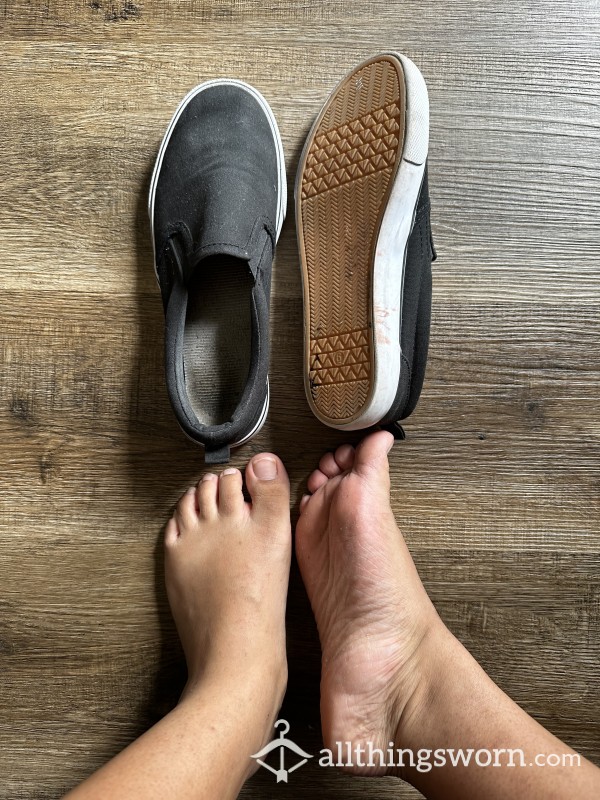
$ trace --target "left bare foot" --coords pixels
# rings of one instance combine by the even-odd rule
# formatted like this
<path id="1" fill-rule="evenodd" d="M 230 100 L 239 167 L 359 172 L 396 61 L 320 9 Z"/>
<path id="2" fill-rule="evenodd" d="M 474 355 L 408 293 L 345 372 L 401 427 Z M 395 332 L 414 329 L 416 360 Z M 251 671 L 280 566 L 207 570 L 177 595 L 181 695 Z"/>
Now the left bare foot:
<path id="1" fill-rule="evenodd" d="M 226 468 L 219 476 L 208 473 L 181 498 L 165 532 L 165 569 L 168 597 L 186 657 L 188 670 L 187 697 L 200 684 L 228 685 L 251 682 L 252 700 L 256 705 L 257 717 L 264 720 L 264 730 L 257 741 L 269 736 L 286 687 L 285 612 L 291 549 L 288 476 L 281 460 L 273 454 L 263 453 L 253 457 L 245 469 L 245 481 L 252 503 L 245 502 L 242 491 L 242 475 L 238 469 Z"/>

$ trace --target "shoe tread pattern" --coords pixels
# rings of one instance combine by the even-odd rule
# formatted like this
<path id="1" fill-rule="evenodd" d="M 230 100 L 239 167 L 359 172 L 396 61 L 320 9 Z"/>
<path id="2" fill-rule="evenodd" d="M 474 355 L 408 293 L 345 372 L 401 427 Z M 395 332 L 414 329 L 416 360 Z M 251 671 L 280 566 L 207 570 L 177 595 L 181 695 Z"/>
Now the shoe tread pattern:
<path id="1" fill-rule="evenodd" d="M 300 187 L 301 218 L 307 297 L 308 370 L 311 399 L 322 417 L 336 425 L 357 416 L 368 401 L 372 387 L 374 349 L 373 345 L 371 285 L 374 251 L 385 205 L 402 144 L 404 125 L 404 88 L 399 64 L 392 58 L 381 56 L 350 75 L 332 96 L 311 141 L 305 158 Z"/>

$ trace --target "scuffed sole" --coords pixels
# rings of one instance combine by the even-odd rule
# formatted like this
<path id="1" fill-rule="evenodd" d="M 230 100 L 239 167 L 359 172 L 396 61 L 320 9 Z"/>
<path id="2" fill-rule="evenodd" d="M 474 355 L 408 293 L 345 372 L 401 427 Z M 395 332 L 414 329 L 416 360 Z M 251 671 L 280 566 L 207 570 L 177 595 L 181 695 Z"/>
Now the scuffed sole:
<path id="1" fill-rule="evenodd" d="M 423 176 L 428 146 L 428 103 L 426 86 L 418 68 L 407 58 L 390 52 L 368 59 L 340 82 L 323 108 L 308 137 L 299 165 L 296 184 L 296 213 L 304 296 L 304 378 L 308 402 L 316 416 L 327 425 L 346 430 L 366 428 L 382 419 L 394 401 L 400 375 L 400 333 L 404 258 Z"/>

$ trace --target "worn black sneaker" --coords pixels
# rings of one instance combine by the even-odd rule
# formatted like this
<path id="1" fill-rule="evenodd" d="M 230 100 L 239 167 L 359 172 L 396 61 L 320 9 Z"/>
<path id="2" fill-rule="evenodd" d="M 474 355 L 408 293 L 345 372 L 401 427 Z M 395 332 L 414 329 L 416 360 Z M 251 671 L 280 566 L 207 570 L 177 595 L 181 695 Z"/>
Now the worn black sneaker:
<path id="1" fill-rule="evenodd" d="M 323 423 L 346 431 L 396 422 L 414 410 L 423 382 L 427 352 L 431 298 L 431 262 L 434 257 L 429 224 L 429 201 L 426 170 L 429 133 L 429 111 L 427 87 L 419 70 L 409 58 L 395 53 L 384 53 L 364 61 L 340 82 L 324 105 L 308 137 L 299 165 L 296 183 L 296 218 L 304 294 L 305 388 L 310 408 Z"/>
<path id="2" fill-rule="evenodd" d="M 229 459 L 230 449 L 247 441 L 262 427 L 268 411 L 269 307 L 272 261 L 286 209 L 286 186 L 283 148 L 275 118 L 267 102 L 255 88 L 235 80 L 213 80 L 196 87 L 182 100 L 167 129 L 156 160 L 149 193 L 149 209 L 155 256 L 155 267 L 165 309 L 166 377 L 169 396 L 178 422 L 189 437 L 204 446 L 206 463 L 223 463 Z"/>
<path id="3" fill-rule="evenodd" d="M 388 429 L 399 439 L 405 439 L 404 432 L 399 423 L 414 411 L 420 396 L 425 376 L 429 342 L 432 292 L 432 262 L 437 259 L 431 231 L 427 166 L 426 166 L 417 206 L 414 224 L 408 241 L 404 274 L 400 336 L 401 366 L 396 396 L 387 414 L 379 421 L 379 425 Z"/>

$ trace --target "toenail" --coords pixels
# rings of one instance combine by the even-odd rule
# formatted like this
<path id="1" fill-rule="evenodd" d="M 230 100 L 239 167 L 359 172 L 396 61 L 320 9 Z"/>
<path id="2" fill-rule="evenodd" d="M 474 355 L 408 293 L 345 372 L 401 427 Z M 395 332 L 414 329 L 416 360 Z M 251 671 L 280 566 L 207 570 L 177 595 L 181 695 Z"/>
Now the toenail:
<path id="1" fill-rule="evenodd" d="M 223 470 L 221 474 L 221 476 L 231 475 L 235 474 L 239 471 L 238 470 L 234 468 L 228 468 L 224 470 Z"/>
<path id="2" fill-rule="evenodd" d="M 196 491 L 196 487 L 194 486 L 190 486 L 192 487 L 189 487 L 186 493 L 189 494 L 195 493 Z"/>
<path id="3" fill-rule="evenodd" d="M 277 476 L 277 462 L 272 457 L 262 457 L 254 460 L 253 463 L 253 469 L 256 477 L 262 480 L 274 480 Z"/>
<path id="4" fill-rule="evenodd" d="M 201 482 L 207 481 L 209 480 L 213 480 L 217 477 L 212 473 L 207 473 L 205 474 L 204 474 L 201 480 Z"/>

